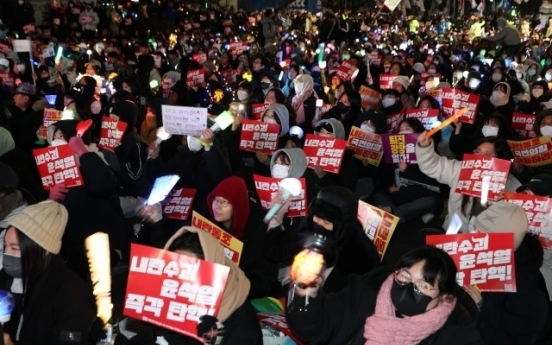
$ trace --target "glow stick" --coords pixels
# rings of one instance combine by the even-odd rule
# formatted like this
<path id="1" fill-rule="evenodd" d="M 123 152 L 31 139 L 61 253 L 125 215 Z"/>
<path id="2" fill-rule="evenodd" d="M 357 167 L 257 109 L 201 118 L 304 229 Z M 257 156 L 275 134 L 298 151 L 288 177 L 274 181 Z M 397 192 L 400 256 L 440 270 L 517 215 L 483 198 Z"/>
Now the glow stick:
<path id="1" fill-rule="evenodd" d="M 93 293 L 96 298 L 97 310 L 97 315 L 103 322 L 106 327 L 112 316 L 112 312 L 113 306 L 111 302 L 111 283 L 109 239 L 107 234 L 102 232 L 98 232 L 86 238 L 85 243 L 93 288 Z"/>
<path id="2" fill-rule="evenodd" d="M 161 177 L 157 178 L 155 182 L 149 197 L 146 202 L 147 205 L 153 205 L 160 202 L 165 199 L 180 178 L 178 175 L 168 175 Z"/>
<path id="3" fill-rule="evenodd" d="M 486 207 L 488 199 L 488 195 L 489 191 L 491 177 L 489 176 L 484 176 L 482 180 L 481 197 L 480 201 L 482 206 Z"/>
<path id="4" fill-rule="evenodd" d="M 468 110 L 468 108 L 464 108 L 460 110 L 456 113 L 456 114 L 445 120 L 438 126 L 434 128 L 427 133 L 427 137 L 429 138 L 436 133 L 456 120 L 465 114 Z"/>

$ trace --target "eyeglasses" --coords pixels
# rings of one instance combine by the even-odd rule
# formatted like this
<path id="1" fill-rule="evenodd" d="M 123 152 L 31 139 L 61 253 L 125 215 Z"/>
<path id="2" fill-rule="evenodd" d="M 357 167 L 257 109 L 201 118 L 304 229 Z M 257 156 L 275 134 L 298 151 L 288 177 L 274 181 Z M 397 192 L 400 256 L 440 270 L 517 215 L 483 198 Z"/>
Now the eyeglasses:
<path id="1" fill-rule="evenodd" d="M 477 149 L 472 152 L 475 154 L 482 155 L 496 158 L 496 155 L 489 152 L 483 151 L 481 151 Z"/>
<path id="2" fill-rule="evenodd" d="M 227 208 L 230 204 L 230 202 L 228 200 L 220 198 L 214 197 L 213 197 L 211 201 L 212 201 L 212 204 L 216 206 L 220 206 L 222 208 Z"/>
<path id="3" fill-rule="evenodd" d="M 404 286 L 408 284 L 413 283 L 413 287 L 415 293 L 419 295 L 425 295 L 430 296 L 431 291 L 439 289 L 433 287 L 428 283 L 422 280 L 418 280 L 413 282 L 411 276 L 405 268 L 395 271 L 395 275 L 394 278 L 397 284 Z"/>

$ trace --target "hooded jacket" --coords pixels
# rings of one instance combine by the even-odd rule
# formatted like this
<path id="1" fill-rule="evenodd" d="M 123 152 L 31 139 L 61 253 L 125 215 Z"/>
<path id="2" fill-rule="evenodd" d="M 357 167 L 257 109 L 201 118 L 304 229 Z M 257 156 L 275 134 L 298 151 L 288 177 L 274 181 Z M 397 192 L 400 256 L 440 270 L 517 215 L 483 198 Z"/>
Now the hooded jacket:
<path id="1" fill-rule="evenodd" d="M 521 37 L 520 33 L 518 29 L 508 23 L 506 19 L 502 18 L 497 18 L 497 24 L 502 30 L 492 36 L 487 37 L 486 39 L 492 41 L 503 41 L 505 45 L 511 46 L 513 45 L 517 45 L 521 43 Z"/>
<path id="2" fill-rule="evenodd" d="M 281 153 L 285 153 L 289 157 L 290 163 L 290 168 L 288 178 L 301 178 L 305 174 L 307 167 L 307 159 L 303 150 L 299 148 L 289 148 L 285 149 L 281 149 L 277 151 L 271 156 L 270 168 L 272 172 L 275 162 L 276 164 L 276 159 Z"/>
<path id="3" fill-rule="evenodd" d="M 278 118 L 280 126 L 280 130 L 279 137 L 282 137 L 286 135 L 289 131 L 289 112 L 285 105 L 276 103 L 271 105 L 266 109 L 268 110 L 272 110 Z"/>

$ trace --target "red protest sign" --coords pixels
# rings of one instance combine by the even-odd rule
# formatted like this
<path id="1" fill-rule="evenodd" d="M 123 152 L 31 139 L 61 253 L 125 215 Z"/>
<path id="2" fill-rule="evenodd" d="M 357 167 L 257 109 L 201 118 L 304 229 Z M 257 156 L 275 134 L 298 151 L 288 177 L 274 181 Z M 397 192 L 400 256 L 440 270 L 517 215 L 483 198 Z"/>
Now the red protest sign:
<path id="1" fill-rule="evenodd" d="M 465 154 L 463 158 L 462 165 L 455 192 L 462 194 L 479 198 L 481 196 L 481 192 L 483 177 L 487 176 L 491 177 L 489 189 L 488 199 L 495 202 L 501 198 L 505 187 L 511 165 L 511 161 L 481 155 L 469 154 Z"/>
<path id="2" fill-rule="evenodd" d="M 374 90 L 363 85 L 359 88 L 359 92 L 361 97 L 361 103 L 363 108 L 366 108 L 373 109 L 377 108 L 382 98 L 381 93 L 378 92 Z"/>
<path id="3" fill-rule="evenodd" d="M 196 193 L 197 189 L 187 188 L 174 188 L 171 192 L 168 198 L 168 201 L 163 208 L 163 211 L 167 217 L 171 219 L 186 220 L 188 219 Z"/>
<path id="4" fill-rule="evenodd" d="M 473 124 L 475 120 L 480 97 L 457 89 L 446 88 L 442 88 L 441 98 L 442 102 L 443 112 L 446 118 L 450 117 L 463 108 L 467 108 L 469 110 L 459 119 L 463 122 Z"/>
<path id="5" fill-rule="evenodd" d="M 33 24 L 27 24 L 22 27 L 24 33 L 27 35 L 31 33 L 36 31 L 35 25 Z"/>
<path id="6" fill-rule="evenodd" d="M 392 89 L 392 83 L 396 76 L 394 76 L 387 74 L 380 74 L 379 80 L 380 86 L 380 90 Z"/>
<path id="7" fill-rule="evenodd" d="M 83 15 L 79 17 L 81 18 L 80 19 L 81 25 L 88 25 L 93 23 L 93 17 L 90 15 Z"/>
<path id="8" fill-rule="evenodd" d="M 427 69 L 429 66 L 433 61 L 434 54 L 428 54 L 425 61 L 424 60 L 424 65 Z"/>
<path id="9" fill-rule="evenodd" d="M 239 146 L 240 150 L 250 152 L 255 152 L 259 151 L 268 155 L 272 155 L 277 149 L 280 129 L 280 125 L 276 124 L 271 124 L 249 119 L 242 119 L 242 127 Z"/>
<path id="10" fill-rule="evenodd" d="M 148 54 L 154 58 L 154 67 L 160 69 L 162 65 L 162 57 L 160 55 L 156 54 Z"/>
<path id="11" fill-rule="evenodd" d="M 45 108 L 43 114 L 43 125 L 44 127 L 48 127 L 53 124 L 61 120 L 62 116 L 62 112 L 55 109 L 53 109 Z"/>
<path id="12" fill-rule="evenodd" d="M 366 161 L 373 166 L 379 166 L 383 153 L 382 141 L 380 135 L 368 132 L 356 127 L 352 127 L 347 143 L 347 148 L 355 152 L 355 158 Z"/>
<path id="13" fill-rule="evenodd" d="M 255 103 L 251 105 L 252 107 L 252 113 L 253 111 L 252 118 L 255 120 L 261 120 L 262 115 L 263 115 L 266 110 L 270 105 L 271 104 L 263 103 Z"/>
<path id="14" fill-rule="evenodd" d="M 218 240 L 220 244 L 224 247 L 225 255 L 230 259 L 235 262 L 239 264 L 241 258 L 241 254 L 243 249 L 243 243 L 239 240 L 211 222 L 207 219 L 195 211 L 193 211 L 192 216 L 192 226 L 196 227 L 202 230 L 209 232 L 214 238 Z"/>
<path id="15" fill-rule="evenodd" d="M 303 148 L 304 151 L 308 160 L 308 168 L 314 169 L 316 166 L 320 166 L 323 171 L 338 174 L 340 170 L 342 161 L 347 143 L 347 141 L 340 139 L 334 139 L 311 134 L 307 134 Z"/>
<path id="16" fill-rule="evenodd" d="M 35 159 L 43 185 L 45 190 L 49 190 L 56 184 L 64 183 L 67 188 L 84 185 L 84 182 L 79 167 L 78 168 L 75 154 L 69 146 L 68 144 L 52 147 L 37 149 L 33 150 L 33 155 Z"/>
<path id="17" fill-rule="evenodd" d="M 341 80 L 346 81 L 350 79 L 353 72 L 353 66 L 350 60 L 344 60 L 339 67 L 337 72 L 336 74 Z"/>
<path id="18" fill-rule="evenodd" d="M 537 116 L 515 112 L 512 115 L 512 129 L 519 133 L 520 138 L 525 139 L 535 138 L 536 134 L 533 129 L 533 124 Z"/>
<path id="19" fill-rule="evenodd" d="M 150 323 L 199 340 L 196 329 L 201 316 L 208 315 L 217 316 L 219 311 L 230 268 L 226 266 L 205 261 L 199 259 L 160 249 L 136 244 L 132 244 L 130 264 L 123 315 Z"/>
<path id="20" fill-rule="evenodd" d="M 430 109 L 427 108 L 423 109 L 406 109 L 406 118 L 415 118 L 421 121 L 424 126 L 424 128 L 428 130 L 432 128 L 433 123 L 439 120 L 438 119 L 439 113 L 439 109 Z"/>
<path id="21" fill-rule="evenodd" d="M 476 285 L 482 291 L 493 291 L 516 292 L 516 284 L 514 258 L 514 237 L 513 233 L 494 233 L 490 234 L 482 233 L 465 233 L 467 234 L 445 235 L 430 235 L 426 236 L 426 243 L 441 249 L 448 253 L 454 261 L 457 267 L 457 283 L 463 287 L 467 285 Z"/>
<path id="22" fill-rule="evenodd" d="M 196 87 L 205 82 L 205 71 L 202 69 L 197 69 L 199 70 L 194 70 L 188 71 L 187 76 L 187 86 L 190 87 Z"/>
<path id="23" fill-rule="evenodd" d="M 381 260 L 383 257 L 390 241 L 396 227 L 399 221 L 399 217 L 397 217 L 392 214 L 382 210 L 360 200 L 359 203 L 357 218 L 361 224 L 366 235 L 372 240 L 378 251 Z"/>
<path id="24" fill-rule="evenodd" d="M 544 249 L 552 250 L 552 199 L 546 197 L 510 192 L 505 192 L 503 200 L 509 202 L 513 203 L 523 208 L 527 217 L 529 225 L 529 232 L 537 235 L 541 244 Z"/>
<path id="25" fill-rule="evenodd" d="M 237 83 L 237 77 L 239 73 L 237 69 L 233 69 L 235 70 L 221 70 L 220 73 L 224 80 L 227 84 L 233 84 Z"/>
<path id="26" fill-rule="evenodd" d="M 257 313 L 257 318 L 259 322 L 269 326 L 283 333 L 287 336 L 291 338 L 296 344 L 302 345 L 306 344 L 299 340 L 288 327 L 286 318 L 283 312 L 275 312 L 273 313 Z"/>
<path id="27" fill-rule="evenodd" d="M 381 137 L 383 148 L 385 163 L 395 163 L 404 162 L 408 164 L 417 164 L 415 149 L 419 133 L 410 133 L 408 134 L 382 134 Z"/>
<path id="28" fill-rule="evenodd" d="M 248 43 L 246 42 L 233 42 L 229 44 L 229 49 L 234 57 L 240 55 L 245 51 L 248 49 Z"/>
<path id="29" fill-rule="evenodd" d="M 170 78 L 164 78 L 162 82 L 162 94 L 163 98 L 168 98 L 170 90 L 174 85 L 175 83 L 172 82 L 172 78 L 168 77 Z"/>
<path id="30" fill-rule="evenodd" d="M 536 167 L 551 164 L 552 162 L 552 143 L 550 137 L 539 137 L 523 141 L 508 141 L 509 146 L 517 162 L 528 167 Z"/>
<path id="31" fill-rule="evenodd" d="M 99 147 L 110 151 L 114 151 L 114 148 L 120 145 L 124 132 L 127 126 L 127 123 L 122 121 L 109 118 L 103 115 L 102 120 L 100 135 L 100 140 L 98 144 Z"/>
<path id="32" fill-rule="evenodd" d="M 382 56 L 377 52 L 372 52 L 370 55 L 370 64 L 374 66 L 379 66 L 381 62 Z"/>
<path id="33" fill-rule="evenodd" d="M 12 51 L 12 49 L 11 45 L 3 43 L 0 43 L 0 52 L 6 54 Z"/>
<path id="34" fill-rule="evenodd" d="M 13 90 L 15 87 L 15 79 L 13 73 L 0 73 L 0 82 L 7 86 L 10 90 Z"/>
<path id="35" fill-rule="evenodd" d="M 404 118 L 404 113 L 401 109 L 401 111 L 395 114 L 387 116 L 386 123 L 387 133 L 392 133 L 398 128 L 399 124 Z"/>
<path id="36" fill-rule="evenodd" d="M 280 188 L 279 183 L 282 179 L 266 177 L 260 175 L 254 174 L 253 177 L 258 196 L 261 203 L 261 207 L 266 211 L 270 210 L 271 202 L 278 192 Z M 307 206 L 308 206 L 306 194 L 306 182 L 304 178 L 298 178 L 302 186 L 302 190 L 299 196 L 293 197 L 287 212 L 286 216 L 291 218 L 296 217 L 302 217 L 307 215 Z"/>

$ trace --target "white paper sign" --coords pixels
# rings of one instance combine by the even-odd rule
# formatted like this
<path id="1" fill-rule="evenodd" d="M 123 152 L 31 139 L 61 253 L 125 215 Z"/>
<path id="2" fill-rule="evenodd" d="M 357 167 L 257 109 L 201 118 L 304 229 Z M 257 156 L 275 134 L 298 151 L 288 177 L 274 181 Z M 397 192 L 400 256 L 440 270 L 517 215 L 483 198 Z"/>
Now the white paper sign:
<path id="1" fill-rule="evenodd" d="M 168 175 L 161 177 L 157 178 L 155 182 L 149 197 L 146 203 L 149 205 L 153 205 L 160 202 L 164 200 L 179 180 L 179 175 Z"/>
<path id="2" fill-rule="evenodd" d="M 385 0 L 384 5 L 392 11 L 400 4 L 401 0 Z"/>
<path id="3" fill-rule="evenodd" d="M 16 52 L 31 52 L 32 50 L 31 45 L 31 41 L 29 40 L 12 40 L 13 50 Z"/>
<path id="4" fill-rule="evenodd" d="M 163 126 L 166 132 L 175 135 L 190 135 L 199 137 L 203 130 L 207 128 L 207 109 L 205 108 L 190 107 L 178 106 L 162 105 L 162 112 Z"/>

